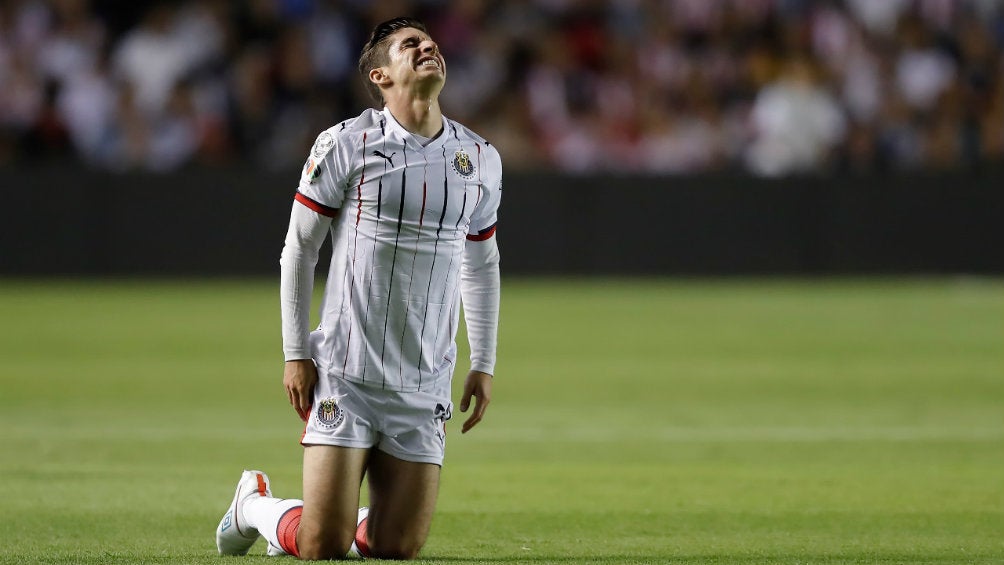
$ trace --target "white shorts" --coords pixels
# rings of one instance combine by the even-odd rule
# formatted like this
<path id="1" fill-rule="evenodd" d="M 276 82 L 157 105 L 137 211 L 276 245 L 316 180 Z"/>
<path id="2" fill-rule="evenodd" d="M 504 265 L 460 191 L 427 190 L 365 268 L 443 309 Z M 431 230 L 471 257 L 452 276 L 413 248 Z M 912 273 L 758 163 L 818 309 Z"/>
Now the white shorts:
<path id="1" fill-rule="evenodd" d="M 450 379 L 444 378 L 433 390 L 417 392 L 396 392 L 354 383 L 340 378 L 321 378 L 314 390 L 314 403 L 301 441 L 302 445 L 331 445 L 356 448 L 375 448 L 404 461 L 442 465 L 445 453 L 445 422 L 451 418 L 453 406 L 450 400 Z"/>

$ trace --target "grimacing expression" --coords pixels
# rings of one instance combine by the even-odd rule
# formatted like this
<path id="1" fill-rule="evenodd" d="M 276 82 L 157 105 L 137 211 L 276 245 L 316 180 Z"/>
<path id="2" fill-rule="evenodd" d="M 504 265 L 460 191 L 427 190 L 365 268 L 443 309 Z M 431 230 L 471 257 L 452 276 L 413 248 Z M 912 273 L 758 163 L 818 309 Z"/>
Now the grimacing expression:
<path id="1" fill-rule="evenodd" d="M 391 78 L 396 82 L 407 82 L 411 80 L 426 78 L 431 75 L 437 77 L 440 82 L 444 82 L 446 77 L 446 68 L 445 61 L 436 44 L 429 35 L 415 28 L 402 28 L 389 36 L 388 57 L 387 67 Z"/>

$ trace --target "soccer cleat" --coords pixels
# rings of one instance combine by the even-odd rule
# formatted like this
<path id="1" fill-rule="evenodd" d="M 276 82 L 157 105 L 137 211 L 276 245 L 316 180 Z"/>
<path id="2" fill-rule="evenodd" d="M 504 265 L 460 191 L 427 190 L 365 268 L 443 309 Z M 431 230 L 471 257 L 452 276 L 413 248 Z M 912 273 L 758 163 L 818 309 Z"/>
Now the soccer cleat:
<path id="1" fill-rule="evenodd" d="M 370 557 L 370 554 L 366 538 L 366 530 L 365 521 L 369 513 L 369 507 L 362 507 L 358 509 L 357 520 L 357 526 L 355 538 L 350 547 L 349 555 L 364 557 Z"/>
<path id="2" fill-rule="evenodd" d="M 266 554 L 267 556 L 272 557 L 286 555 L 286 552 L 280 548 L 278 548 L 269 543 L 267 547 Z"/>
<path id="3" fill-rule="evenodd" d="M 259 532 L 248 524 L 243 513 L 244 504 L 250 499 L 256 496 L 271 496 L 268 476 L 260 471 L 249 471 L 245 470 L 238 483 L 233 501 L 221 520 L 216 531 L 216 543 L 220 555 L 245 555 L 255 543 L 259 536 Z"/>

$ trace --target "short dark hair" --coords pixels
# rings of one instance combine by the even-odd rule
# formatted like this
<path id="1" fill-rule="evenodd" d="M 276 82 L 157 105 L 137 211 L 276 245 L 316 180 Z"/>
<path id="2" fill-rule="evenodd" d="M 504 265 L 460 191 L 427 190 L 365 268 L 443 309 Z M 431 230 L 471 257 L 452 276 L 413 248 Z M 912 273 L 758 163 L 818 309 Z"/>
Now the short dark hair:
<path id="1" fill-rule="evenodd" d="M 410 17 L 397 17 L 378 24 L 371 33 L 361 52 L 358 65 L 358 69 L 371 96 L 377 103 L 383 103 L 383 98 L 379 87 L 369 80 L 369 73 L 372 69 L 386 65 L 389 61 L 389 51 L 385 48 L 387 38 L 397 30 L 405 28 L 413 28 L 428 34 L 425 24 L 416 18 Z"/>

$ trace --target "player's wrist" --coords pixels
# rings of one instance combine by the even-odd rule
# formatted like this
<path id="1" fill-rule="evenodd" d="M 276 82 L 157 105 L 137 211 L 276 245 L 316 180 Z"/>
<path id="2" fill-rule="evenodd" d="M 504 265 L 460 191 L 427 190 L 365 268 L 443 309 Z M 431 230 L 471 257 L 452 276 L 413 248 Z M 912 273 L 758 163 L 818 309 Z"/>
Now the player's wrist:
<path id="1" fill-rule="evenodd" d="M 470 372 L 477 372 L 486 374 L 490 376 L 494 375 L 494 363 L 490 363 L 482 361 L 473 361 L 470 366 Z"/>

